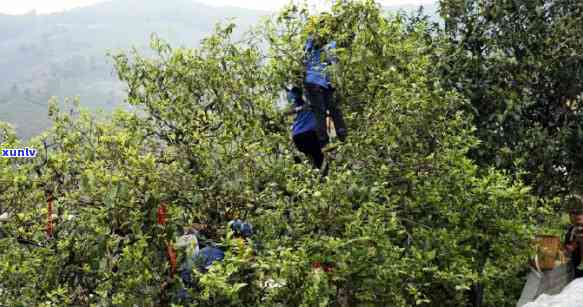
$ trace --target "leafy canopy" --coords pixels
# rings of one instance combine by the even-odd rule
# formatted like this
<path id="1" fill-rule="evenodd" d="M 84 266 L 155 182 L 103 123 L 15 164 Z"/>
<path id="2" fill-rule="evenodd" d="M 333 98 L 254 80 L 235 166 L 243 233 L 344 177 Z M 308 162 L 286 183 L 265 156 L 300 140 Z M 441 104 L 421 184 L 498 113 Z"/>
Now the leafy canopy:
<path id="1" fill-rule="evenodd" d="M 302 47 L 307 35 L 308 9 L 290 5 L 274 18 L 264 21 L 242 41 L 232 41 L 233 24 L 222 25 L 196 49 L 173 48 L 154 36 L 151 46 L 157 56 L 149 58 L 134 52 L 113 55 L 119 78 L 128 85 L 128 102 L 136 108 L 134 113 L 118 111 L 108 119 L 100 119 L 74 106 L 67 112 L 53 100 L 50 111 L 54 127 L 27 145 L 40 149 L 37 160 L 0 160 L 0 214 L 8 213 L 11 219 L 1 227 L 6 235 L 0 239 L 0 304 L 12 306 L 39 305 L 166 305 L 182 303 L 176 295 L 183 284 L 177 275 L 171 276 L 165 252 L 167 241 L 171 242 L 193 223 L 208 225 L 203 236 L 226 249 L 225 260 L 212 266 L 208 274 L 193 273 L 196 285 L 190 292 L 194 305 L 295 306 L 357 305 L 372 306 L 435 306 L 471 304 L 468 290 L 478 283 L 486 289 L 486 303 L 491 306 L 514 304 L 517 294 L 510 279 L 519 274 L 526 259 L 538 205 L 526 186 L 491 167 L 475 163 L 467 154 L 480 144 L 463 96 L 436 80 L 434 60 L 448 50 L 428 35 L 430 26 L 421 20 L 413 24 L 399 16 L 385 16 L 374 1 L 338 1 L 332 9 L 340 66 L 336 79 L 351 130 L 349 140 L 339 149 L 330 174 L 324 181 L 307 163 L 294 165 L 286 121 L 279 116 L 275 101 L 280 97 L 282 84 L 295 80 L 302 69 Z M 238 217 L 252 223 L 257 232 L 249 245 L 233 238 L 225 229 L 227 220 Z M 23 146 L 8 128 L 2 126 L 2 147 Z M 47 196 L 52 194 L 54 232 L 47 238 Z M 168 224 L 156 224 L 156 211 L 162 202 L 168 206 Z M 185 253 L 178 251 L 179 262 Z"/>

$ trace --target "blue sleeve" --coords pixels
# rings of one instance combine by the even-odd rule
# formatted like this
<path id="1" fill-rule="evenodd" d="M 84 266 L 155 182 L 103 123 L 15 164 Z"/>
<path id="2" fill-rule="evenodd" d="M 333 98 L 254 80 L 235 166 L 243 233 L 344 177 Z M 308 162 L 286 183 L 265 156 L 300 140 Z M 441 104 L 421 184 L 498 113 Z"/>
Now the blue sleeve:
<path id="1" fill-rule="evenodd" d="M 286 94 L 288 103 L 295 103 L 296 99 L 297 99 L 297 95 L 294 93 L 290 91 L 287 91 Z"/>
<path id="2" fill-rule="evenodd" d="M 334 51 L 337 47 L 336 43 L 335 41 L 331 41 L 329 44 L 328 49 L 328 53 L 329 59 L 332 64 L 337 64 L 339 61 Z"/>
<path id="3" fill-rule="evenodd" d="M 304 64 L 307 65 L 310 60 L 312 47 L 313 47 L 313 40 L 310 36 L 310 38 L 308 38 L 304 47 Z"/>
<path id="4" fill-rule="evenodd" d="M 313 44 L 313 39 L 310 37 L 309 37 L 306 42 L 305 47 L 305 49 L 306 51 L 312 48 Z"/>

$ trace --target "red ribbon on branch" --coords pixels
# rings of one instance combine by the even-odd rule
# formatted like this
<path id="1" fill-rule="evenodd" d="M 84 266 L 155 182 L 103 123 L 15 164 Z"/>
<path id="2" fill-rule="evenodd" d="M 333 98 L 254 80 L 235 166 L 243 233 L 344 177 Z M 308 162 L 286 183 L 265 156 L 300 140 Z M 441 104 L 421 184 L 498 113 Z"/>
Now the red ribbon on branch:
<path id="1" fill-rule="evenodd" d="M 166 250 L 170 267 L 171 269 L 171 274 L 169 275 L 173 276 L 176 272 L 177 267 L 177 263 L 176 252 L 171 242 L 167 241 L 166 242 Z"/>
<path id="2" fill-rule="evenodd" d="M 157 223 L 160 225 L 165 225 L 166 223 L 167 212 L 166 205 L 163 203 L 161 203 L 157 211 Z"/>
<path id="3" fill-rule="evenodd" d="M 165 241 L 166 249 L 166 253 L 171 270 L 170 274 L 171 278 L 176 272 L 177 266 L 177 261 L 176 252 L 171 242 L 169 241 Z M 165 203 L 161 203 L 157 210 L 157 225 L 166 225 L 167 221 L 167 208 Z"/>
<path id="4" fill-rule="evenodd" d="M 333 264 L 327 263 L 322 264 L 320 261 L 314 261 L 311 266 L 312 266 L 313 269 L 321 269 L 325 272 L 328 273 L 333 272 L 334 268 Z"/>
<path id="5" fill-rule="evenodd" d="M 49 237 L 52 237 L 53 235 L 53 216 L 52 218 L 53 212 L 52 195 L 49 193 L 47 197 L 48 206 L 47 211 L 47 219 L 46 232 Z"/>

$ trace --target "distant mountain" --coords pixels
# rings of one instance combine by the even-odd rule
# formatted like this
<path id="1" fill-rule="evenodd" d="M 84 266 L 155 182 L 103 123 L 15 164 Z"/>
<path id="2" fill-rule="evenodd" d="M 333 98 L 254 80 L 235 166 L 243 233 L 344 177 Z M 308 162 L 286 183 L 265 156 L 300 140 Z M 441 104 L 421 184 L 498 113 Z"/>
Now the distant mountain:
<path id="1" fill-rule="evenodd" d="M 112 64 L 106 56 L 108 50 L 127 50 L 133 46 L 141 50 L 149 50 L 150 33 L 156 33 L 174 46 L 195 47 L 204 36 L 211 33 L 216 23 L 235 16 L 239 33 L 258 22 L 259 18 L 272 12 L 230 7 L 212 7 L 189 0 L 114 0 L 90 6 L 71 10 L 65 12 L 43 15 L 30 14 L 17 16 L 0 14 L 0 121 L 6 121 L 16 126 L 18 135 L 26 139 L 50 127 L 47 117 L 47 102 L 51 96 L 64 97 L 79 97 L 82 105 L 94 109 L 110 110 L 124 104 L 124 87 L 116 78 Z M 415 6 L 387 7 L 391 11 L 402 9 L 409 12 L 415 10 Z M 428 14 L 434 13 L 436 9 L 427 9 Z"/>
<path id="2" fill-rule="evenodd" d="M 418 12 L 421 7 L 424 15 L 428 15 L 431 21 L 435 22 L 439 22 L 441 20 L 439 16 L 438 11 L 439 6 L 436 0 L 434 3 L 427 4 L 421 5 L 411 5 L 413 4 L 394 6 L 384 6 L 384 10 L 391 12 L 401 12 L 410 15 Z"/>
<path id="3" fill-rule="evenodd" d="M 204 36 L 211 33 L 216 23 L 234 17 L 241 31 L 256 23 L 260 17 L 271 12 L 227 7 L 223 8 L 207 6 L 190 0 L 116 0 L 87 7 L 79 8 L 64 12 L 44 15 L 29 14 L 16 16 L 0 14 L 0 120 L 16 125 L 19 136 L 26 138 L 39 133 L 49 126 L 47 118 L 47 103 L 50 96 L 67 97 L 80 97 L 82 105 L 95 109 L 110 110 L 122 104 L 124 99 L 122 84 L 116 80 L 112 64 L 106 56 L 108 50 L 126 50 L 134 46 L 142 50 L 148 50 L 151 33 L 155 33 L 175 46 L 195 47 Z"/>

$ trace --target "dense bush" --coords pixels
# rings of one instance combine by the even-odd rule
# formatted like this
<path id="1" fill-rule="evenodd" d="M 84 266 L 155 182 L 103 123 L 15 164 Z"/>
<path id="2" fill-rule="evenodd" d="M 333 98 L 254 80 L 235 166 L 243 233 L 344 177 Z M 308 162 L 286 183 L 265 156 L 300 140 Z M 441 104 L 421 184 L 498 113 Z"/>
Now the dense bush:
<path id="1" fill-rule="evenodd" d="M 567 194 L 571 189 L 580 189 L 583 167 L 579 151 L 583 140 L 581 133 L 581 108 L 583 88 L 580 81 L 583 76 L 583 42 L 580 37 L 583 26 L 583 2 L 568 0 L 498 1 L 471 1 L 441 0 L 440 4 L 445 23 L 445 36 L 449 42 L 446 53 L 435 62 L 445 87 L 454 89 L 470 101 L 468 112 L 472 114 L 481 145 L 473 149 L 472 157 L 481 165 L 494 165 L 499 168 L 509 170 L 511 174 L 523 177 L 526 183 L 532 186 L 535 193 L 544 197 Z"/>

